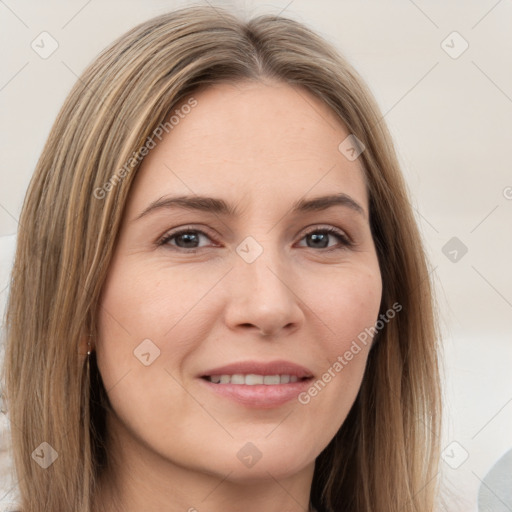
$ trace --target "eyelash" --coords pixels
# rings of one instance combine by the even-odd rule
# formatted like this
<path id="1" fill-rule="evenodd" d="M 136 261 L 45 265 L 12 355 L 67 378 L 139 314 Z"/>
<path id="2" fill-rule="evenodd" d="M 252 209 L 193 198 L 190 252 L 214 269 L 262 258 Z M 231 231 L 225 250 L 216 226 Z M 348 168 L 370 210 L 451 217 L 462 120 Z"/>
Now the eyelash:
<path id="1" fill-rule="evenodd" d="M 320 249 L 324 252 L 330 252 L 336 250 L 344 250 L 353 247 L 354 243 L 341 231 L 333 227 L 326 227 L 324 228 L 316 228 L 307 232 L 302 236 L 301 240 L 310 235 L 316 233 L 320 233 L 334 235 L 341 241 L 339 246 L 328 247 Z M 203 231 L 198 229 L 189 228 L 185 228 L 177 231 L 165 234 L 157 243 L 158 246 L 170 245 L 169 242 L 173 239 L 183 234 L 194 233 L 202 235 L 214 241 L 212 237 Z M 187 253 L 196 253 L 205 247 L 193 248 L 188 249 L 175 246 L 171 246 L 174 250 L 178 250 Z M 313 247 L 305 247 L 307 248 L 314 249 Z"/>

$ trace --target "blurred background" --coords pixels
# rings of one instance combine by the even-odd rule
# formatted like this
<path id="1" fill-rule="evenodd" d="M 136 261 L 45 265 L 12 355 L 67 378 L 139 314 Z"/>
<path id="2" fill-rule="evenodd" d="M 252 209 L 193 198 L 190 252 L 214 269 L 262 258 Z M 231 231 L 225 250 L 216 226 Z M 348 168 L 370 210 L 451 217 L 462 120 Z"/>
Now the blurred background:
<path id="1" fill-rule="evenodd" d="M 370 0 L 203 1 L 193 2 L 227 7 L 247 18 L 260 14 L 283 14 L 305 23 L 335 45 L 363 77 L 376 98 L 392 134 L 429 255 L 441 318 L 445 407 L 442 471 L 443 493 L 447 511 L 486 512 L 512 511 L 511 493 L 512 403 L 512 271 L 512 166 L 510 152 L 512 142 L 512 2 L 508 0 L 452 1 Z M 0 309 L 2 316 L 9 291 L 9 278 L 22 202 L 33 170 L 60 107 L 80 73 L 106 45 L 139 22 L 192 2 L 164 0 L 82 1 L 0 0 L 0 43 L 2 48 L 0 72 L 0 149 L 3 163 L 0 168 Z M 7 408 L 0 401 L 0 510 L 9 510 L 16 501 L 16 480 L 12 472 Z"/>

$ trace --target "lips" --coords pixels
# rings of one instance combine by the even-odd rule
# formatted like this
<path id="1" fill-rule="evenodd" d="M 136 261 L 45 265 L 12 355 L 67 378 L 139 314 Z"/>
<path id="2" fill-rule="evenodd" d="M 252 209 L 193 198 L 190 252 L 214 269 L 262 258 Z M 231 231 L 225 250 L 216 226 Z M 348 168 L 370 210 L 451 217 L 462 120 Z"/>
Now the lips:
<path id="1" fill-rule="evenodd" d="M 262 362 L 246 361 L 209 369 L 199 376 L 209 390 L 222 397 L 231 399 L 246 407 L 265 408 L 277 407 L 297 397 L 299 393 L 309 386 L 314 374 L 305 367 L 291 362 L 279 360 L 281 361 Z"/>

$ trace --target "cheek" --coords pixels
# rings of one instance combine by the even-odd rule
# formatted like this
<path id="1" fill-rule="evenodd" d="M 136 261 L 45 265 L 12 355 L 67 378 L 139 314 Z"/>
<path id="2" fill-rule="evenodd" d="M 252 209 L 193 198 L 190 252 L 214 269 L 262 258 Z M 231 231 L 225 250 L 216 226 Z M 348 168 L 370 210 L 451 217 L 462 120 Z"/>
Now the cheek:
<path id="1" fill-rule="evenodd" d="M 370 266 L 364 266 L 344 269 L 326 279 L 321 294 L 317 294 L 316 302 L 320 318 L 324 321 L 326 329 L 330 334 L 324 338 L 325 342 L 324 349 L 331 357 L 339 355 L 347 350 L 353 340 L 373 326 L 377 320 L 382 296 L 382 285 L 380 272 L 377 264 Z"/>
<path id="2" fill-rule="evenodd" d="M 183 422 L 176 419 L 191 414 L 194 405 L 183 393 L 179 383 L 182 379 L 181 368 L 194 348 L 194 341 L 184 333 L 188 312 L 204 293 L 205 283 L 198 288 L 185 279 L 174 278 L 175 287 L 169 288 L 170 280 L 162 280 L 162 273 L 145 266 L 136 267 L 128 265 L 113 265 L 103 291 L 99 316 L 99 337 L 96 349 L 98 367 L 111 404 L 120 420 L 141 438 L 163 435 L 164 431 L 180 432 Z"/>
<path id="3" fill-rule="evenodd" d="M 172 330 L 189 311 L 194 307 L 213 285 L 218 277 L 212 273 L 200 277 L 196 274 L 170 271 L 166 269 L 155 268 L 149 265 L 127 265 L 118 268 L 113 267 L 103 292 L 101 314 L 104 320 L 102 324 L 106 329 L 124 330 L 125 335 L 149 337 L 150 333 L 156 337 L 161 338 Z"/>
<path id="4" fill-rule="evenodd" d="M 378 319 L 382 290 L 381 276 L 377 264 L 370 267 L 344 269 L 324 282 L 323 294 L 317 295 L 315 312 L 321 318 L 325 331 L 325 335 L 316 337 L 320 345 L 317 352 L 323 362 L 321 372 L 309 388 L 299 396 L 299 403 L 311 411 L 313 417 L 324 418 L 323 427 L 329 431 L 327 438 L 334 435 L 345 419 L 359 391 L 372 341 L 373 330 Z"/>
<path id="5" fill-rule="evenodd" d="M 154 265 L 142 265 L 135 262 L 113 263 L 103 290 L 99 312 L 99 336 L 96 347 L 98 364 L 106 389 L 110 389 L 123 379 L 125 385 L 138 381 L 138 387 L 151 386 L 157 381 L 167 381 L 171 379 L 164 369 L 171 369 L 176 378 L 181 378 L 183 366 L 200 341 L 206 337 L 215 317 L 208 312 L 208 300 L 203 300 L 222 274 L 218 272 L 210 272 L 206 275 L 174 271 Z"/>
<path id="6" fill-rule="evenodd" d="M 132 350 L 147 337 L 162 345 L 162 340 L 174 340 L 179 345 L 182 340 L 178 334 L 191 315 L 200 320 L 199 325 L 208 320 L 207 314 L 197 315 L 197 311 L 204 311 L 203 300 L 222 275 L 222 272 L 211 271 L 207 273 L 185 272 L 156 265 L 134 263 L 113 264 L 103 291 L 100 312 L 100 338 L 108 341 L 108 347 L 117 345 L 126 347 L 126 339 L 132 346 Z M 160 345 L 160 350 L 164 351 L 165 347 Z"/>

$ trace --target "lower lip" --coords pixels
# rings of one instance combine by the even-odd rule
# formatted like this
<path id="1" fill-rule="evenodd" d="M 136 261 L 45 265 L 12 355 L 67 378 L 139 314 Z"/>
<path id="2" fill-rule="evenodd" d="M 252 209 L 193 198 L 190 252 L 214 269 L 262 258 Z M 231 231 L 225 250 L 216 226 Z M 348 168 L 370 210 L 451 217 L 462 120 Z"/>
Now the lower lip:
<path id="1" fill-rule="evenodd" d="M 297 398 L 299 394 L 309 387 L 312 380 L 312 377 L 304 380 L 293 383 L 274 385 L 252 385 L 230 384 L 218 384 L 210 382 L 204 379 L 199 379 L 211 390 L 220 395 L 231 399 L 243 405 L 248 407 L 264 409 L 277 407 Z"/>

